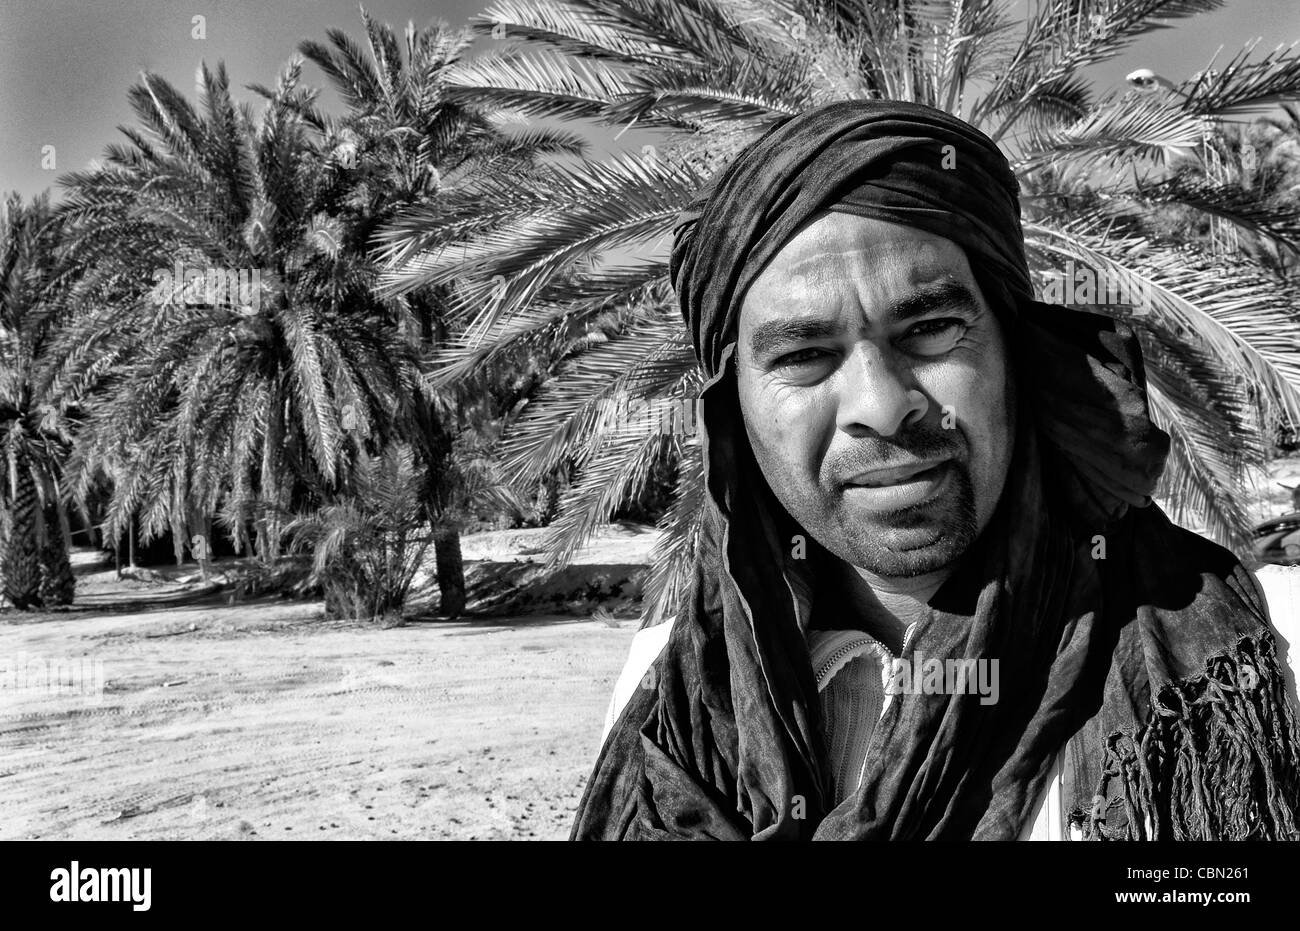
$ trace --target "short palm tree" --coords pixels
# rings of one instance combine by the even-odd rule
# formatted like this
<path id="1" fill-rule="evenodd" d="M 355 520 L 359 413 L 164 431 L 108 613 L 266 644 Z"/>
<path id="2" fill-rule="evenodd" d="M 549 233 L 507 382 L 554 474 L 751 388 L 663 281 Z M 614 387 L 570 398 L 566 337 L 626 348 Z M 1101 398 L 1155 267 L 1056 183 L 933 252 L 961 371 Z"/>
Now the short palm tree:
<path id="1" fill-rule="evenodd" d="M 391 443 L 378 459 L 363 458 L 356 471 L 354 490 L 306 513 L 288 525 L 285 532 L 295 547 L 309 548 L 314 556 L 310 582 L 323 587 L 326 617 L 348 617 L 366 621 L 399 617 L 432 539 L 419 493 L 422 479 L 409 448 Z"/>
<path id="2" fill-rule="evenodd" d="M 1074 262 L 1135 284 L 1151 297 L 1146 307 L 1106 309 L 1136 322 L 1148 349 L 1152 410 L 1174 443 L 1161 494 L 1175 515 L 1244 550 L 1248 525 L 1246 484 L 1266 457 L 1274 431 L 1300 420 L 1300 293 L 1245 250 L 1232 256 L 1162 232 L 1161 221 L 1174 206 L 1289 249 L 1300 237 L 1296 200 L 1277 199 L 1209 165 L 1223 125 L 1300 95 L 1300 54 L 1287 49 L 1256 57 L 1252 51 L 1154 94 L 1097 89 L 1082 72 L 1149 31 L 1220 6 L 1222 0 L 1040 0 L 1019 23 L 1006 0 L 496 0 L 477 27 L 503 41 L 500 51 L 465 64 L 452 79 L 464 101 L 537 119 L 586 120 L 653 131 L 663 140 L 632 154 L 556 167 L 534 181 L 485 180 L 476 191 L 484 216 L 502 221 L 488 229 L 439 227 L 437 214 L 413 208 L 393 232 L 387 286 L 396 292 L 460 282 L 454 309 L 473 325 L 443 357 L 440 377 L 450 384 L 522 344 L 586 333 L 514 427 L 509 448 L 513 476 L 533 481 L 564 460 L 581 468 L 552 537 L 552 555 L 560 560 L 640 485 L 659 456 L 677 458 L 680 496 L 668 514 L 649 593 L 648 624 L 672 611 L 696 534 L 701 472 L 698 447 L 658 425 L 632 429 L 604 415 L 611 403 L 632 395 L 657 403 L 694 396 L 701 382 L 667 282 L 666 240 L 678 212 L 730 155 L 776 120 L 839 98 L 879 97 L 915 101 L 961 115 L 1000 143 L 1021 180 L 1028 253 L 1041 285 Z M 608 249 L 640 249 L 642 260 L 617 266 L 595 264 Z"/>
<path id="3" fill-rule="evenodd" d="M 16 193 L 0 205 L 0 594 L 18 609 L 71 603 L 75 584 L 68 557 L 69 528 L 62 498 L 61 469 L 69 447 L 69 414 L 72 403 L 47 352 L 65 316 L 70 269 L 64 261 L 62 226 L 44 193 L 27 204 Z"/>

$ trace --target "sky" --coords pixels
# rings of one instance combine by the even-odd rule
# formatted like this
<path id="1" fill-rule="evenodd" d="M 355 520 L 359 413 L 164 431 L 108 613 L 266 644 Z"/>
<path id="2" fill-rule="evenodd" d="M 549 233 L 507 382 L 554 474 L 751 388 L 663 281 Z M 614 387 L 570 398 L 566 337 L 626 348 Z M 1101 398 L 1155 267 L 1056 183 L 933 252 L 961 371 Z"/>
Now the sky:
<path id="1" fill-rule="evenodd" d="M 224 62 L 242 99 L 257 99 L 241 88 L 247 83 L 273 84 L 280 69 L 304 37 L 326 42 L 325 30 L 336 26 L 360 38 L 361 28 L 357 4 L 347 0 L 0 0 L 0 191 L 17 190 L 28 196 L 54 186 L 58 173 L 83 168 L 109 144 L 123 140 L 116 126 L 136 123 L 125 94 L 143 69 L 157 72 L 181 89 L 191 91 L 199 61 Z M 1260 52 L 1300 40 L 1300 3 L 1295 0 L 1228 0 L 1223 8 L 1143 38 L 1118 58 L 1089 69 L 1099 89 L 1122 86 L 1125 73 L 1146 66 L 1176 82 L 1205 67 L 1221 45 L 1221 63 L 1248 42 L 1261 37 Z M 421 26 L 437 18 L 459 26 L 489 5 L 483 0 L 368 0 L 366 10 L 399 30 L 411 19 Z M 593 127 L 589 133 L 595 158 L 620 149 L 636 152 L 650 138 L 634 130 L 614 139 L 617 128 Z M 324 86 L 324 77 L 313 64 L 303 69 L 306 83 Z M 203 37 L 196 37 L 195 16 L 202 16 Z M 476 47 L 489 47 L 492 40 L 485 37 Z M 1030 0 L 1017 0 L 1022 11 Z"/>

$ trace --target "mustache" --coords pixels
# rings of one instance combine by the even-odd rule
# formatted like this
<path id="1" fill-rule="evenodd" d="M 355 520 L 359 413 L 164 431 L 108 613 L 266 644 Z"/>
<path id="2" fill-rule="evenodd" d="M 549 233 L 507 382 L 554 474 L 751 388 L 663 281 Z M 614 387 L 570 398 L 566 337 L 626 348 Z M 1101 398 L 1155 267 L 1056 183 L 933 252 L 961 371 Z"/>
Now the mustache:
<path id="1" fill-rule="evenodd" d="M 826 457 L 823 464 L 823 472 L 837 484 L 842 484 L 865 471 L 909 466 L 921 460 L 940 459 L 954 460 L 960 467 L 964 462 L 968 448 L 965 437 L 959 430 L 945 429 L 935 424 L 922 423 L 889 437 L 880 436 L 865 438 Z"/>

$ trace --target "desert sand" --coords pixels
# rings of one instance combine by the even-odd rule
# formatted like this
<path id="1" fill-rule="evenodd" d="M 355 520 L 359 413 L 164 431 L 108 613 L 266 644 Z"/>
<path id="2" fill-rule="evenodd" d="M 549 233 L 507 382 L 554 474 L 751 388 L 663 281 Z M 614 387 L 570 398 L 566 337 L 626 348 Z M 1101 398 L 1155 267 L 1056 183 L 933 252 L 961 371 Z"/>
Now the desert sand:
<path id="1" fill-rule="evenodd" d="M 269 598 L 228 606 L 222 594 L 194 596 L 193 584 L 117 581 L 113 570 L 85 565 L 94 554 L 81 552 L 78 601 L 68 612 L 6 613 L 0 621 L 0 675 L 13 678 L 0 692 L 0 839 L 387 839 L 556 839 L 565 838 L 598 747 L 603 715 L 637 621 L 556 614 L 420 623 L 387 629 L 351 622 L 325 621 L 320 603 Z M 580 559 L 645 559 L 653 535 L 606 532 Z M 102 693 L 93 675 L 53 693 L 38 675 L 54 661 L 78 670 L 102 669 Z M 494 559 L 507 540 L 467 538 L 467 558 Z M 516 533 L 509 546 L 528 549 Z"/>

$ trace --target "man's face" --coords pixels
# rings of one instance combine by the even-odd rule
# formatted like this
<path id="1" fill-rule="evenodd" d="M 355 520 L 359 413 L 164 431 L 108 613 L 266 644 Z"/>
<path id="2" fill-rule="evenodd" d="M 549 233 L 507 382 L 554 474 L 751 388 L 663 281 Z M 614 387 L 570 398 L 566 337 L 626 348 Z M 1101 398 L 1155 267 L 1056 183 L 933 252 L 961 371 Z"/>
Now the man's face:
<path id="1" fill-rule="evenodd" d="M 804 227 L 768 264 L 742 301 L 736 355 L 740 404 L 749 441 L 768 484 L 793 518 L 827 549 L 853 565 L 882 578 L 910 578 L 943 570 L 962 554 L 988 522 L 1002 493 L 1014 436 L 1012 386 L 1001 328 L 979 289 L 963 250 L 951 241 L 908 227 L 843 213 L 823 213 Z"/>

